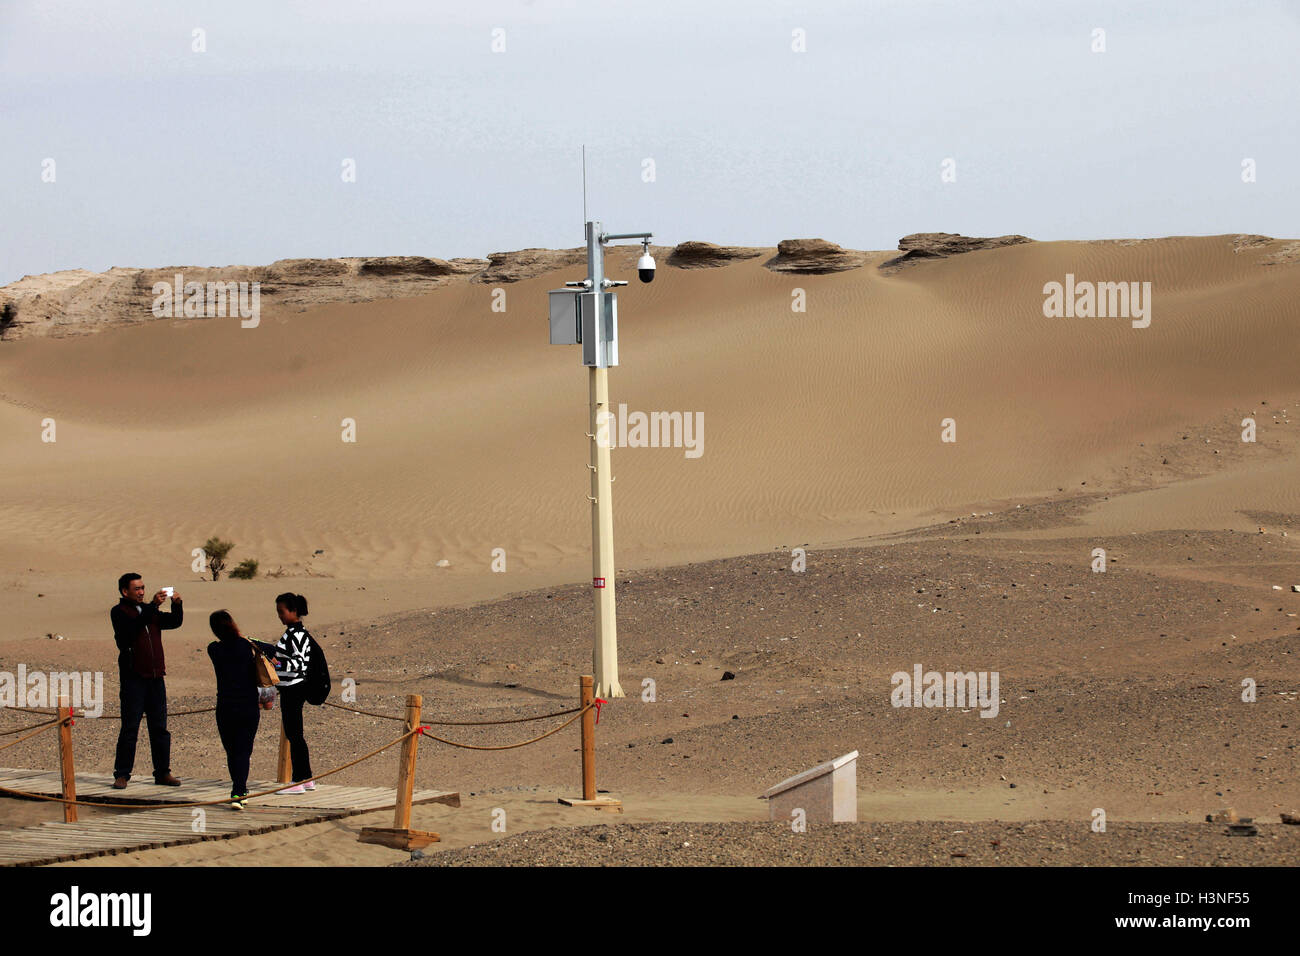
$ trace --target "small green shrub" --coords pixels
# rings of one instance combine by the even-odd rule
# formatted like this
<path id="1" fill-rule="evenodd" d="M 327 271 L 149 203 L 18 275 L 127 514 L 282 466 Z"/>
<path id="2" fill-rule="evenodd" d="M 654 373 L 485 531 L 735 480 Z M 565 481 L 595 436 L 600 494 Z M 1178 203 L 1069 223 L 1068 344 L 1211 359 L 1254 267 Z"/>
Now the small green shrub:
<path id="1" fill-rule="evenodd" d="M 231 570 L 229 576 L 233 579 L 251 580 L 257 575 L 259 563 L 256 559 L 244 559 L 238 566 Z"/>

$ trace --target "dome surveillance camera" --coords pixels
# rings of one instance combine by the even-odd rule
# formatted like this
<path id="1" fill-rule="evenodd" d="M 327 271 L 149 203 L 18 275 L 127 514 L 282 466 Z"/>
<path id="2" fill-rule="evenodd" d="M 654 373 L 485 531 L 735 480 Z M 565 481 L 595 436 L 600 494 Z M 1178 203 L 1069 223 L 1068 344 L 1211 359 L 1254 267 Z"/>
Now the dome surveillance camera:
<path id="1" fill-rule="evenodd" d="M 642 283 L 649 283 L 653 281 L 655 274 L 656 265 L 653 257 L 649 254 L 647 245 L 643 245 L 643 253 L 637 263 L 638 275 Z"/>

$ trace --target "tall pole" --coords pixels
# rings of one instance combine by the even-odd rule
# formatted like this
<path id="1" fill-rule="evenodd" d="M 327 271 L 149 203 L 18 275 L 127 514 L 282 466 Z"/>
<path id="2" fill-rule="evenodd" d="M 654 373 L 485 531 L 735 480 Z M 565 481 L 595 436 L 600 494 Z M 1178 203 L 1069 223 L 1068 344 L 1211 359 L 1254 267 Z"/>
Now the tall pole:
<path id="1" fill-rule="evenodd" d="M 596 624 L 593 663 L 596 681 L 596 696 L 611 699 L 625 696 L 618 678 L 618 669 L 612 513 L 612 485 L 609 426 L 608 368 L 593 366 L 589 368 L 590 452 L 592 524 L 593 589 Z M 603 257 L 599 222 L 587 222 L 588 270 L 596 308 L 596 328 L 603 328 L 604 286 Z"/>

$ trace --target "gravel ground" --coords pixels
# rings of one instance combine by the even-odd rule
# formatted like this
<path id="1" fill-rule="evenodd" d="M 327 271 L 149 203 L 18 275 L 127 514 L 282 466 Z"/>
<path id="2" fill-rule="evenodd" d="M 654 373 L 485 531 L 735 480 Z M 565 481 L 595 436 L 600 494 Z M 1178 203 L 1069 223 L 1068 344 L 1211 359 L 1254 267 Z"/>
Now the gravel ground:
<path id="1" fill-rule="evenodd" d="M 772 823 L 653 823 L 606 825 L 523 833 L 489 843 L 436 853 L 395 866 L 885 866 L 1293 866 L 1300 857 L 1300 827 L 1261 823 L 1258 837 L 1229 836 L 1225 826 L 1214 824 L 1111 824 L 1105 833 L 1092 833 L 1086 824 L 1044 821 L 1019 823 L 870 823 L 809 825 L 806 832 L 794 833 L 788 825 Z"/>
<path id="2" fill-rule="evenodd" d="M 1065 814 L 1084 823 L 1099 805 L 1115 818 L 1196 821 L 1225 805 L 1262 820 L 1300 808 L 1300 761 L 1294 730 L 1300 723 L 1300 594 L 1270 590 L 1271 583 L 1300 581 L 1295 552 L 1287 538 L 1223 531 L 1138 534 L 1113 541 L 1108 573 L 1090 574 L 1086 539 L 1001 539 L 986 535 L 811 552 L 806 572 L 792 573 L 788 551 L 620 575 L 620 651 L 626 698 L 605 705 L 597 734 L 597 784 L 607 790 L 756 796 L 785 777 L 856 748 L 861 793 L 927 788 L 959 794 L 975 790 L 1072 800 L 1065 810 L 1000 816 L 1039 819 Z M 492 603 L 318 627 L 338 683 L 353 675 L 360 707 L 398 716 L 407 692 L 425 694 L 425 715 L 452 720 L 497 719 L 559 711 L 575 704 L 577 675 L 590 659 L 589 588 L 574 586 L 520 594 Z M 422 745 L 416 785 L 469 792 L 513 786 L 572 786 L 577 778 L 576 729 L 503 754 Z M 892 672 L 924 669 L 1000 672 L 998 716 L 987 720 L 974 708 L 898 708 L 891 705 Z M 345 762 L 397 736 L 398 723 L 311 707 L 306 724 L 316 772 Z M 224 757 L 210 714 L 173 719 L 173 767 L 180 777 L 225 777 Z M 211 706 L 211 697 L 180 690 L 211 682 L 210 664 L 178 653 L 170 662 L 171 709 Z M 78 770 L 106 769 L 117 737 L 115 720 L 82 720 L 77 726 Z M 554 719 L 537 724 L 440 728 L 448 738 L 479 744 L 508 744 L 557 725 Z M 328 780 L 343 785 L 392 786 L 398 761 L 396 748 Z M 266 713 L 253 760 L 254 777 L 272 778 L 280 715 Z M 5 766 L 49 766 L 50 741 L 40 737 L 4 752 Z M 1242 678 L 1257 681 L 1257 702 L 1242 703 Z M 1283 526 L 1300 532 L 1300 515 L 1286 515 Z M 108 711 L 116 711 L 116 687 L 108 682 Z M 58 666 L 33 654 L 28 668 Z M 643 697 L 647 677 L 654 681 L 655 701 Z"/>
<path id="3" fill-rule="evenodd" d="M 774 542 L 770 552 L 689 565 L 618 572 L 619 648 L 624 697 L 605 704 L 597 733 L 597 786 L 616 794 L 710 795 L 751 800 L 784 777 L 857 749 L 859 796 L 884 799 L 870 819 L 1057 820 L 1038 824 L 880 823 L 798 834 L 754 823 L 696 824 L 704 849 L 672 825 L 625 824 L 504 838 L 490 848 L 438 853 L 438 861 L 501 859 L 513 847 L 546 862 L 611 858 L 614 845 L 627 841 L 619 862 L 684 862 L 1113 863 L 1128 862 L 1261 864 L 1299 861 L 1294 828 L 1268 827 L 1259 838 L 1227 837 L 1199 820 L 1226 805 L 1263 822 L 1300 809 L 1300 595 L 1289 586 L 1300 581 L 1300 513 L 1251 512 L 1267 534 L 1237 530 L 1180 530 L 1107 536 L 1108 570 L 1090 571 L 1092 536 L 1070 537 L 1068 531 L 1097 499 L 1091 486 L 1060 498 L 960 519 L 856 547 L 811 549 L 803 572 L 792 569 L 791 542 Z M 313 616 L 313 632 L 326 648 L 337 688 L 351 676 L 360 708 L 400 716 L 406 693 L 424 694 L 425 720 L 470 721 L 550 714 L 575 705 L 578 675 L 591 667 L 591 591 L 579 584 L 516 594 L 497 601 L 340 622 Z M 416 786 L 475 793 L 574 786 L 579 781 L 576 727 L 529 747 L 497 753 L 421 743 Z M 894 707 L 892 674 L 923 670 L 997 672 L 1000 680 L 996 717 L 970 707 Z M 307 733 L 317 774 L 384 744 L 400 732 L 397 722 L 309 707 Z M 225 762 L 211 713 L 172 719 L 173 769 L 181 778 L 225 778 Z M 170 709 L 211 706 L 211 667 L 200 646 L 168 651 Z M 77 723 L 77 770 L 104 770 L 111 762 L 117 722 L 85 719 Z M 553 717 L 540 723 L 434 729 L 450 739 L 483 745 L 515 743 L 558 725 Z M 44 639 L 6 647 L 0 667 L 60 670 L 72 650 Z M 1212 465 L 1212 446 L 1192 432 L 1144 453 L 1192 472 Z M 393 748 L 326 781 L 345 785 L 393 786 L 399 753 Z M 254 777 L 273 777 L 280 713 L 266 713 L 253 758 Z M 5 751 L 0 765 L 50 767 L 52 740 L 42 736 Z M 112 644 L 104 640 L 98 660 L 75 663 L 107 672 L 108 712 L 117 711 Z M 1086 827 L 1099 806 L 1115 821 L 1111 833 L 1093 836 Z M 31 822 L 27 817 L 0 803 L 0 826 Z M 947 801 L 911 810 L 917 792 Z M 136 769 L 148 766 L 143 734 Z M 1242 700 L 1247 678 L 1257 699 Z"/>

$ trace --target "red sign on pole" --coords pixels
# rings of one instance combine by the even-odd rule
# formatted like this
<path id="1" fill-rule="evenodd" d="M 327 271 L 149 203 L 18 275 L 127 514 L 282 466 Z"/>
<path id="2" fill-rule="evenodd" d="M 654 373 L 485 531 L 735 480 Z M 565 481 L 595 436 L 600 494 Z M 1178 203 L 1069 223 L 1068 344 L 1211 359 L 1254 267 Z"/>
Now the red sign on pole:
<path id="1" fill-rule="evenodd" d="M 593 577 L 593 588 L 605 588 L 605 577 Z"/>

